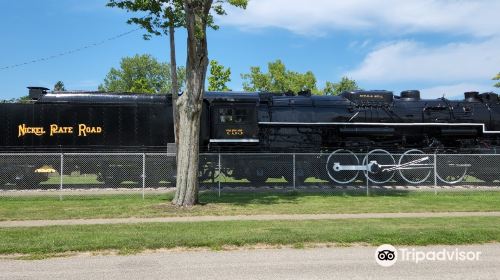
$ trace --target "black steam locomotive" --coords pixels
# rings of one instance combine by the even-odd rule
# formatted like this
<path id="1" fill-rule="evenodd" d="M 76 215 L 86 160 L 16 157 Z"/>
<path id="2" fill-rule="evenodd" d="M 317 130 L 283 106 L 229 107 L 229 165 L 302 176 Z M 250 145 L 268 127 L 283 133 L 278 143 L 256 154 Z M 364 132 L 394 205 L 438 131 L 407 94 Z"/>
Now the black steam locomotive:
<path id="1" fill-rule="evenodd" d="M 333 163 L 362 164 L 354 154 L 378 150 L 372 154 L 381 163 L 393 153 L 413 155 L 441 152 L 446 153 L 497 153 L 497 148 L 500 144 L 500 101 L 496 93 L 466 92 L 464 100 L 431 99 L 421 99 L 419 91 L 409 89 L 396 96 L 391 91 L 359 91 L 345 92 L 340 96 L 315 96 L 305 91 L 298 95 L 266 93 L 230 92 L 207 92 L 204 98 L 200 137 L 200 151 L 207 154 L 225 152 L 278 153 L 319 153 L 316 163 L 311 158 L 297 161 L 296 177 L 300 182 L 312 176 L 341 183 L 352 181 L 348 171 L 331 172 Z M 0 104 L 0 153 L 60 152 L 69 153 L 106 152 L 175 152 L 171 95 L 118 94 L 82 92 L 64 92 L 48 93 L 46 88 L 30 87 L 30 96 L 34 102 L 27 104 Z M 231 175 L 236 178 L 245 178 L 253 182 L 263 182 L 270 176 L 265 155 L 253 160 L 233 161 L 234 169 Z M 0 183 L 10 182 L 19 177 L 42 182 L 46 178 L 39 165 L 35 164 L 30 167 L 9 165 L 0 167 Z M 113 163 L 102 160 L 82 172 L 99 173 L 99 179 L 108 182 L 120 182 L 119 175 L 139 176 L 140 172 L 131 172 Z M 326 170 L 317 168 L 318 164 L 327 164 Z M 173 169 L 176 161 L 172 158 L 171 163 Z M 160 181 L 161 176 L 151 176 Z M 70 173 L 72 168 L 64 168 Z"/>

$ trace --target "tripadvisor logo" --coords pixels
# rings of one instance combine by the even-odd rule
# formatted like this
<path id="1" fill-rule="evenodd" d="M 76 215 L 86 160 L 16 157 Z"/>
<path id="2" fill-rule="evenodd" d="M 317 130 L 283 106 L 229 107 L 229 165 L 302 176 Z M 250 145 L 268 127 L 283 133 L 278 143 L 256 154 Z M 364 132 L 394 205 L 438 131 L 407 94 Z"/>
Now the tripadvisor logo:
<path id="1" fill-rule="evenodd" d="M 378 247 L 375 252 L 375 259 L 378 264 L 384 267 L 389 267 L 395 264 L 397 260 L 397 251 L 395 247 L 391 245 L 387 244 L 383 244 Z"/>
<path id="2" fill-rule="evenodd" d="M 478 261 L 482 252 L 478 251 L 466 251 L 455 248 L 454 249 L 444 248 L 437 250 L 420 250 L 413 248 L 401 248 L 397 249 L 393 246 L 389 244 L 385 244 L 378 247 L 375 252 L 375 259 L 378 264 L 384 267 L 389 267 L 395 264 L 398 260 L 401 262 L 412 262 L 416 264 L 427 261 L 455 261 L 459 262 L 464 261 Z"/>

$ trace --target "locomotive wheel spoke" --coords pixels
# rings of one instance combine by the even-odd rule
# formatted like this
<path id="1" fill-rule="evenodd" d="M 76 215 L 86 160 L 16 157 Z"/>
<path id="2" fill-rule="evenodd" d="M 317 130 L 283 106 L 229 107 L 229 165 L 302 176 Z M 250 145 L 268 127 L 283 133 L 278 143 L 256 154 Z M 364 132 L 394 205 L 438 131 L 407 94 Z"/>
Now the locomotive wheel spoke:
<path id="1" fill-rule="evenodd" d="M 381 149 L 375 149 L 366 154 L 366 156 L 364 157 L 362 165 L 366 165 L 372 161 L 376 161 L 379 165 L 384 166 L 395 166 L 395 160 L 392 154 L 385 150 Z M 395 175 L 395 171 L 381 172 L 371 173 L 373 172 L 364 171 L 365 177 L 370 181 L 377 184 L 381 184 L 386 183 L 392 179 Z"/>
<path id="2" fill-rule="evenodd" d="M 341 165 L 359 165 L 359 160 L 357 156 L 350 150 L 338 149 L 330 154 L 327 160 L 326 167 L 327 173 L 331 180 L 337 183 L 342 184 L 347 184 L 352 182 L 359 176 L 359 171 L 352 170 L 334 171 L 333 167 L 335 163 L 339 163 Z"/>
<path id="3" fill-rule="evenodd" d="M 407 183 L 414 184 L 419 184 L 424 182 L 431 176 L 432 170 L 428 168 L 425 168 L 425 166 L 431 164 L 430 159 L 421 162 L 417 165 L 413 166 L 409 166 L 408 168 L 403 168 L 398 170 L 400 175 Z M 421 158 L 426 154 L 422 151 L 417 149 L 411 149 L 402 154 L 399 160 L 398 165 L 403 165 L 409 162 L 417 160 Z M 424 166 L 424 168 L 420 167 Z"/>

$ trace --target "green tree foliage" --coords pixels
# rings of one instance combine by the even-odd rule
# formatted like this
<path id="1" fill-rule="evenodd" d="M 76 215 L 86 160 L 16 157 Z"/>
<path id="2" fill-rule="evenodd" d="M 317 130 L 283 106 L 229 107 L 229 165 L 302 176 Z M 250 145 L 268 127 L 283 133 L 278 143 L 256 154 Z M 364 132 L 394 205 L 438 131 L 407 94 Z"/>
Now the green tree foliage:
<path id="1" fill-rule="evenodd" d="M 167 63 L 158 62 L 155 58 L 148 54 L 138 55 L 138 54 L 132 57 L 123 57 L 120 63 L 120 69 L 112 68 L 106 76 L 103 83 L 99 87 L 99 91 L 112 92 L 127 92 L 150 93 L 166 93 L 170 92 L 172 86 L 170 72 L 170 65 Z M 180 84 L 182 85 L 185 80 L 185 71 L 183 67 L 178 68 Z"/>
<path id="2" fill-rule="evenodd" d="M 492 79 L 495 80 L 500 80 L 500 72 Z M 498 87 L 500 88 L 500 82 L 498 82 L 493 86 Z"/>
<path id="3" fill-rule="evenodd" d="M 16 98 L 12 98 L 7 100 L 5 99 L 0 99 L 0 103 L 31 103 L 34 101 L 28 96 L 21 96 L 23 97 Z"/>
<path id="4" fill-rule="evenodd" d="M 53 91 L 66 91 L 64 83 L 61 81 L 57 81 L 59 82 L 56 82 L 54 86 Z"/>
<path id="5" fill-rule="evenodd" d="M 20 103 L 28 103 L 32 102 L 32 99 L 28 96 L 23 96 L 15 100 L 15 102 Z"/>
<path id="6" fill-rule="evenodd" d="M 263 73 L 259 67 L 250 67 L 250 73 L 240 74 L 244 81 L 243 82 L 243 86 L 244 90 L 249 91 L 285 92 L 290 92 L 297 93 L 301 91 L 310 90 L 312 94 L 321 95 L 337 95 L 344 91 L 358 90 L 359 88 L 355 80 L 352 80 L 347 77 L 343 77 L 339 82 L 335 83 L 327 81 L 323 90 L 319 90 L 316 84 L 316 79 L 314 74 L 310 71 L 303 73 L 288 70 L 281 60 L 276 60 L 276 61 L 268 63 L 268 73 Z"/>
<path id="7" fill-rule="evenodd" d="M 320 93 L 317 88 L 315 75 L 310 71 L 303 73 L 288 70 L 282 61 L 278 59 L 276 61 L 268 63 L 268 73 L 263 73 L 259 67 L 250 67 L 250 73 L 241 74 L 242 79 L 244 80 L 243 85 L 244 90 L 249 91 L 287 92 L 290 91 L 296 93 L 306 90 L 310 90 L 314 94 L 318 94 Z"/>
<path id="8" fill-rule="evenodd" d="M 216 30 L 220 27 L 214 23 L 214 14 L 219 15 L 227 15 L 224 6 L 227 4 L 241 8 L 245 8 L 249 0 L 197 0 L 193 1 L 173 0 L 108 0 L 107 6 L 120 8 L 132 12 L 139 12 L 141 16 L 130 18 L 126 23 L 133 24 L 138 24 L 149 33 L 142 36 L 146 39 L 150 39 L 152 35 L 167 35 L 173 30 L 168 27 L 178 28 L 181 27 L 186 27 L 186 21 L 185 4 L 195 4 L 199 6 L 209 4 L 205 7 L 210 7 L 213 13 L 208 12 L 207 16 L 204 20 L 208 27 Z"/>
<path id="9" fill-rule="evenodd" d="M 227 91 L 231 90 L 227 87 L 226 83 L 230 81 L 231 81 L 230 74 L 231 76 L 231 72 L 230 68 L 226 68 L 215 60 L 211 60 L 210 63 L 210 75 L 208 78 L 209 85 L 208 88 L 209 91 Z"/>
<path id="10" fill-rule="evenodd" d="M 347 77 L 342 77 L 342 78 L 339 82 L 335 83 L 334 83 L 327 81 L 325 87 L 323 91 L 325 95 L 338 95 L 344 91 L 351 91 L 360 89 L 357 84 L 355 80 L 352 80 Z"/>
<path id="11" fill-rule="evenodd" d="M 108 7 L 115 7 L 124 9 L 130 12 L 138 12 L 141 16 L 137 17 L 133 17 L 128 20 L 127 23 L 132 24 L 136 24 L 145 29 L 149 33 L 143 35 L 146 40 L 150 39 L 153 34 L 159 36 L 163 34 L 168 35 L 170 27 L 176 28 L 185 26 L 185 19 L 183 7 L 183 2 L 180 0 L 109 0 L 107 4 Z"/>

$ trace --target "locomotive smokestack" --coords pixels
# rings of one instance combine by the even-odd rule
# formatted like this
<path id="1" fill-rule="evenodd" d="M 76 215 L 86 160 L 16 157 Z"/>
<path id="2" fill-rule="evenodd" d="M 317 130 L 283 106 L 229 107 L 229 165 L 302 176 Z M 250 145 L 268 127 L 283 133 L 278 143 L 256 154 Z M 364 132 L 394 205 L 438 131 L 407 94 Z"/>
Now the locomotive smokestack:
<path id="1" fill-rule="evenodd" d="M 44 87 L 27 87 L 29 90 L 29 97 L 34 100 L 38 100 L 41 96 L 45 95 L 49 89 Z"/>
<path id="2" fill-rule="evenodd" d="M 470 102 L 479 101 L 479 92 L 473 91 L 469 91 L 471 92 L 465 92 L 464 94 L 465 100 Z"/>
<path id="3" fill-rule="evenodd" d="M 404 100 L 410 101 L 409 100 L 413 101 L 416 100 L 420 100 L 420 91 L 418 90 L 404 90 L 406 91 L 402 91 L 400 97 Z"/>

